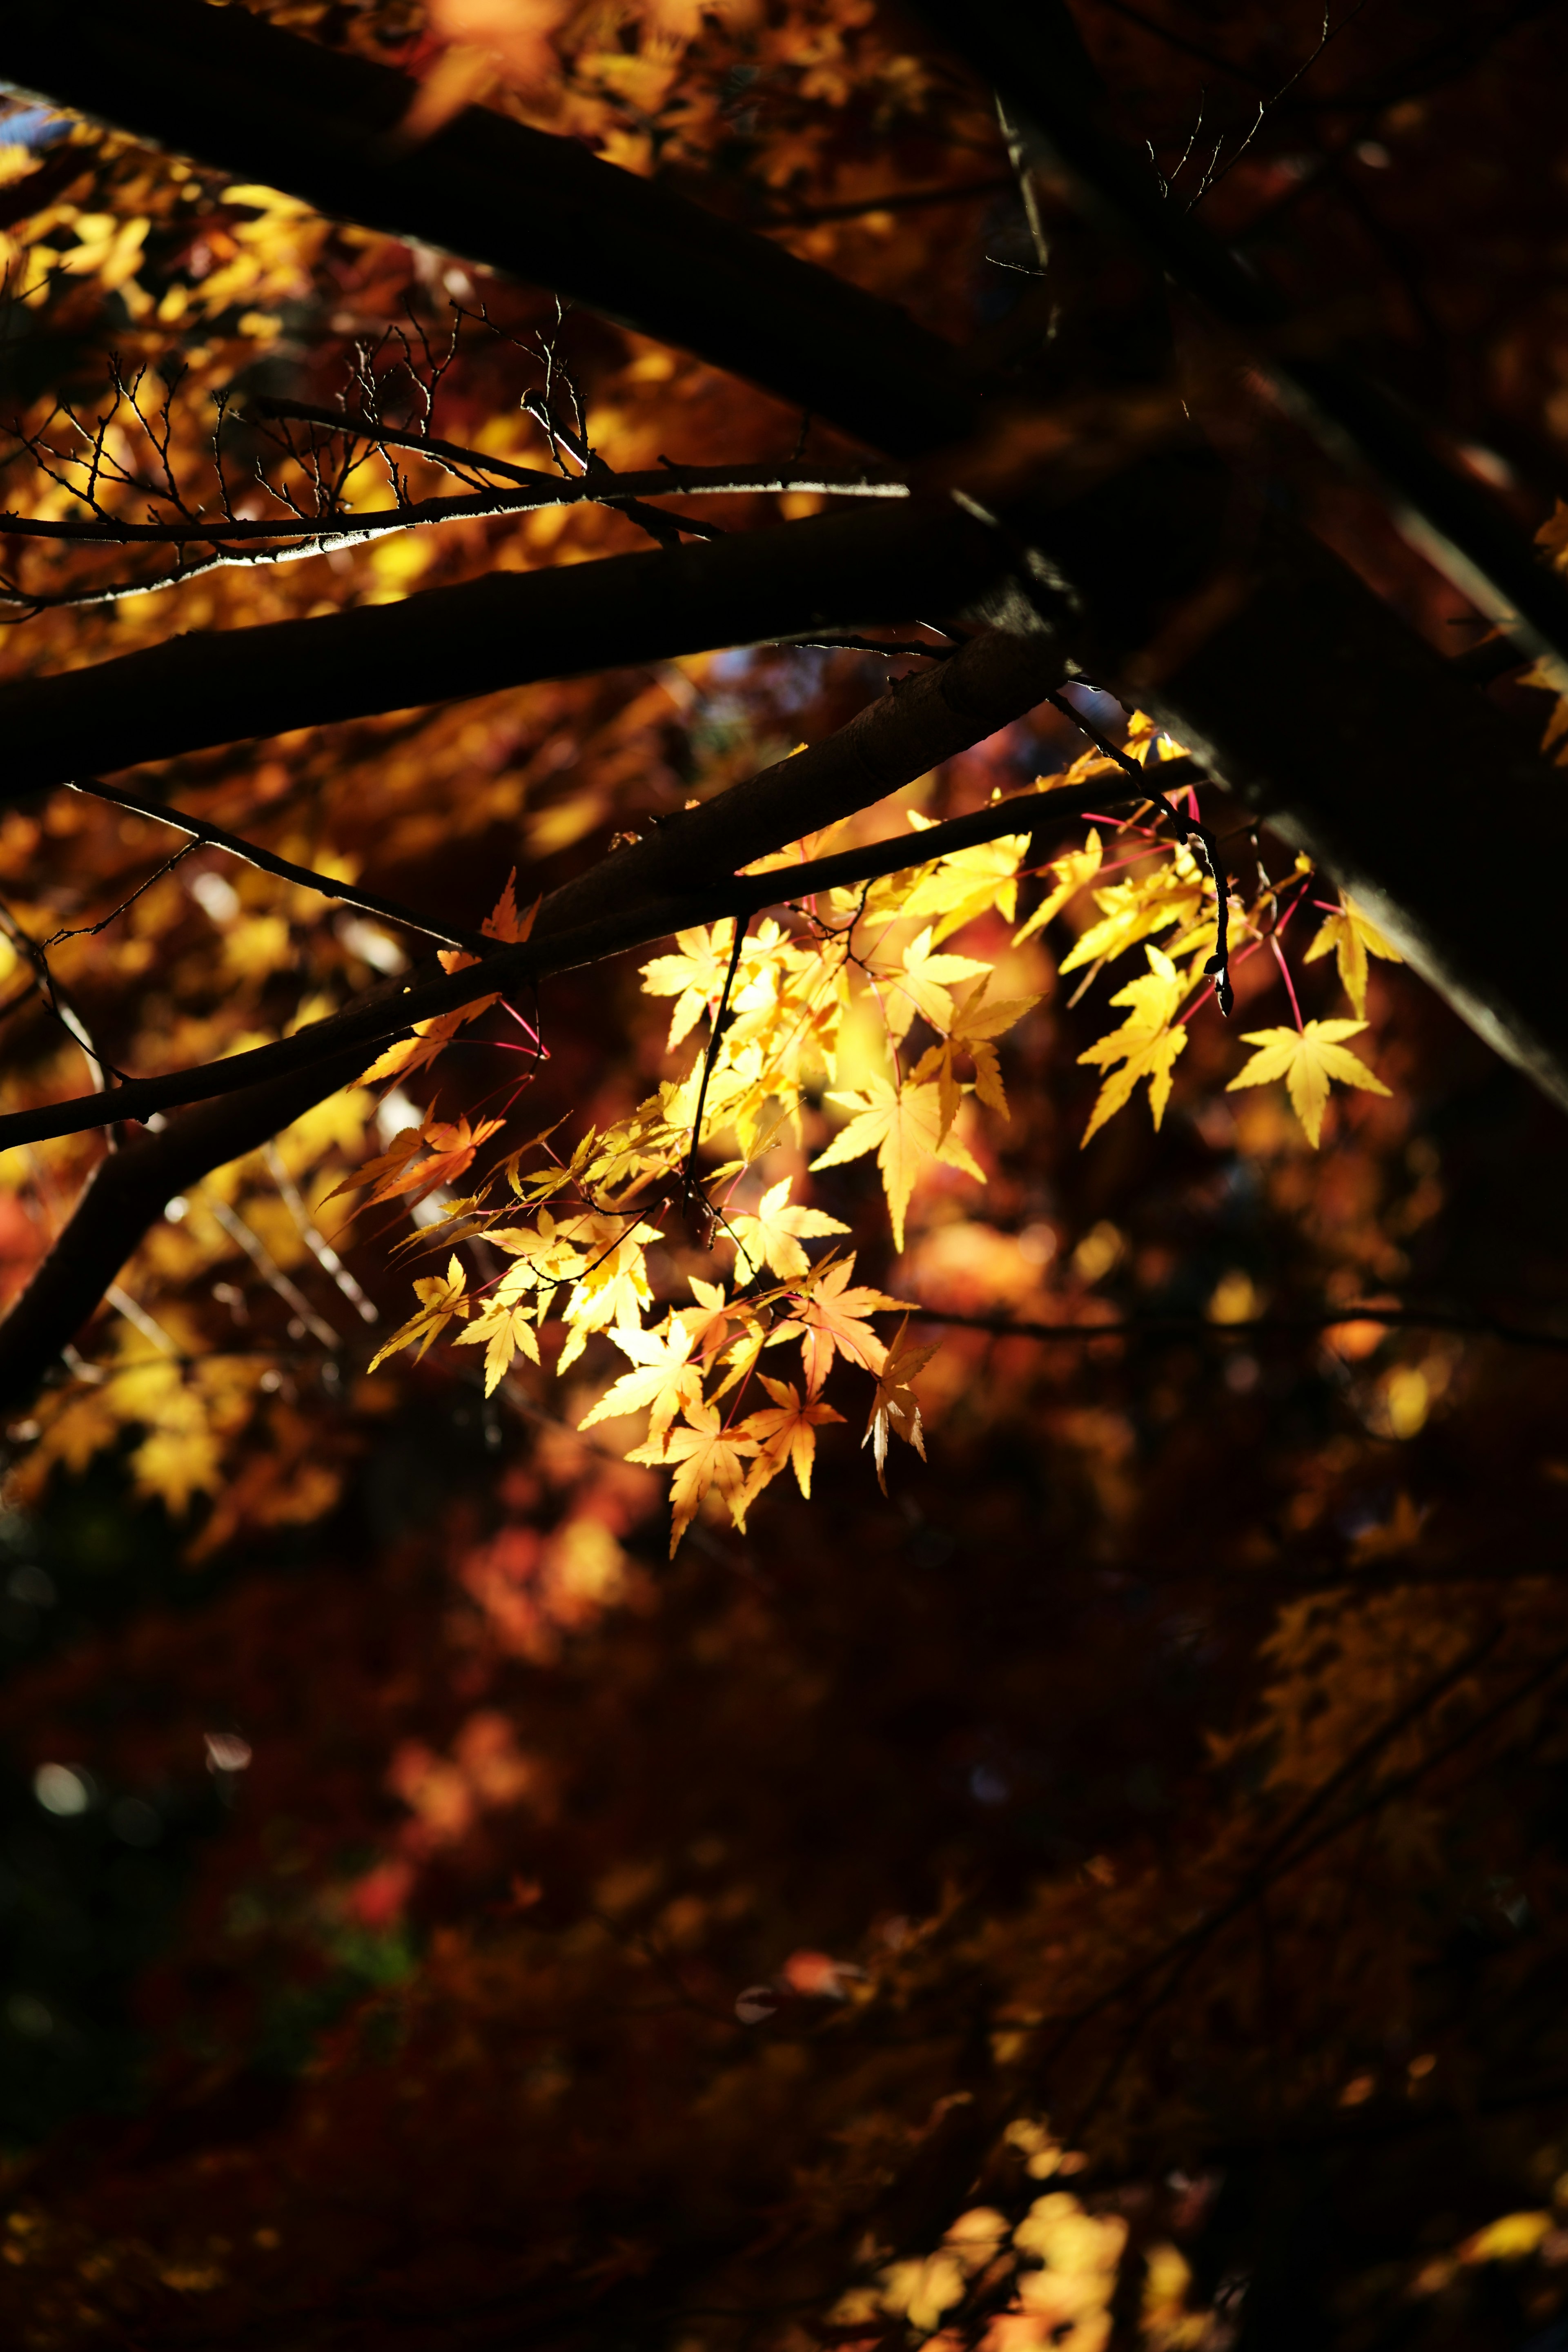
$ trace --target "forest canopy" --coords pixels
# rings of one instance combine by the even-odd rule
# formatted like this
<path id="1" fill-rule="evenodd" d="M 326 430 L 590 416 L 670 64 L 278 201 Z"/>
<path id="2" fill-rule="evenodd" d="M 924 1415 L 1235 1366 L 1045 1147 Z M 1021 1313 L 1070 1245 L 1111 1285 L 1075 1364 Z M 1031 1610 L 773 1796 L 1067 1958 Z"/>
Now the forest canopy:
<path id="1" fill-rule="evenodd" d="M 826 0 L 84 0 L 67 12 L 0 0 L 0 2313 L 30 2347 L 670 2347 L 670 2352 L 1290 2352 L 1294 2346 L 1555 2347 L 1568 2324 L 1568 2044 L 1563 2042 L 1568 1017 L 1554 894 L 1568 867 L 1568 176 L 1560 142 L 1568 36 L 1546 5 Z"/>

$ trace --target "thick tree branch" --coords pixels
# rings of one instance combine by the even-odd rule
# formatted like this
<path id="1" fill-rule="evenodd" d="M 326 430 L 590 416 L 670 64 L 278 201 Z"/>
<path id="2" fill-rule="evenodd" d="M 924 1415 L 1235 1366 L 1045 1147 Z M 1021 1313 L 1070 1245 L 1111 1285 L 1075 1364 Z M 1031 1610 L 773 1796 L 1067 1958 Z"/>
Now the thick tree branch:
<path id="1" fill-rule="evenodd" d="M 922 12 L 1007 100 L 1009 107 L 1038 134 L 1078 187 L 1082 203 L 1248 341 L 1255 356 L 1291 407 L 1306 418 L 1336 462 L 1352 457 L 1380 478 L 1401 525 L 1460 590 L 1534 653 L 1553 656 L 1568 673 L 1568 586 L 1540 561 L 1531 541 L 1497 500 L 1441 460 L 1416 419 L 1380 385 L 1337 359 L 1313 355 L 1313 338 L 1292 318 L 1282 296 L 1183 205 L 1166 199 L 1150 159 L 1123 145 L 1103 127 L 1103 92 L 1079 39 L 1066 0 L 1037 0 L 1026 9 L 1009 0 L 921 0 Z"/>
<path id="2" fill-rule="evenodd" d="M 7 80 L 246 180 L 289 191 L 328 215 L 426 243 L 558 292 L 753 381 L 883 449 L 904 454 L 963 437 L 973 421 L 975 401 L 959 356 L 892 305 L 830 278 L 777 247 L 649 182 L 595 160 L 580 142 L 531 131 L 489 110 L 470 107 L 421 147 L 403 148 L 395 137 L 418 86 L 399 73 L 275 29 L 237 6 L 216 8 L 196 0 L 84 0 L 68 9 L 0 0 L 0 71 Z"/>
<path id="3" fill-rule="evenodd" d="M 0 726 L 7 749 L 0 800 L 15 800 L 87 772 L 112 771 L 242 739 L 726 646 L 811 635 L 921 609 L 952 612 L 979 600 L 1005 575 L 1014 559 L 1007 543 L 949 499 L 931 497 L 731 535 L 715 542 L 523 573 L 495 573 L 460 585 L 426 590 L 399 603 L 220 633 L 194 633 L 79 670 L 0 685 Z"/>

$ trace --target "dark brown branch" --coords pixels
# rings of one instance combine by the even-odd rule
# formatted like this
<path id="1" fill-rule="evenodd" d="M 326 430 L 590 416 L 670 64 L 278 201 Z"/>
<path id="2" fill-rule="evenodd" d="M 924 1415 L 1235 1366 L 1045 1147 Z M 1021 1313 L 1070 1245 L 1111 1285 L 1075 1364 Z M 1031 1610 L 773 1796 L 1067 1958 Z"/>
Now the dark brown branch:
<path id="1" fill-rule="evenodd" d="M 776 641 L 921 609 L 950 612 L 979 598 L 1005 574 L 1014 558 L 1004 541 L 949 500 L 921 498 L 732 535 L 716 542 L 428 589 L 395 604 L 232 631 L 190 635 L 61 676 L 17 680 L 0 687 L 0 726 L 7 747 L 0 802 L 65 782 L 242 739 L 741 644 Z"/>
<path id="2" fill-rule="evenodd" d="M 1282 297 L 1183 206 L 1166 200 L 1148 158 L 1121 144 L 1102 127 L 1103 97 L 1063 0 L 1020 8 L 1008 0 L 921 0 L 925 15 L 1047 143 L 1077 186 L 1082 203 L 1248 341 L 1255 359 L 1338 462 L 1352 457 L 1382 480 L 1396 518 L 1465 595 L 1482 604 L 1498 625 L 1537 654 L 1552 656 L 1568 670 L 1568 586 L 1542 562 L 1531 541 L 1499 502 L 1437 457 L 1420 422 L 1380 385 L 1337 359 L 1311 357 L 1311 341 L 1292 320 Z"/>
<path id="3" fill-rule="evenodd" d="M 728 845 L 756 835 L 758 825 L 742 829 L 746 795 L 754 793 L 769 833 L 785 817 L 779 795 L 789 793 L 789 819 L 812 832 L 897 787 L 973 738 L 961 718 L 948 751 L 934 751 L 942 684 L 963 688 L 1007 640 L 974 640 L 964 670 L 952 664 L 876 705 L 821 746 L 803 751 L 700 810 L 686 813 L 550 896 L 529 943 L 508 948 L 469 933 L 479 964 L 371 991 L 353 1007 L 297 1030 L 288 1038 L 185 1071 L 123 1080 L 110 1097 L 96 1094 L 0 1117 L 0 1150 L 130 1120 L 146 1120 L 174 1108 L 216 1098 L 300 1068 L 350 1043 L 366 1048 L 408 1034 L 415 1025 L 493 993 L 535 985 L 543 978 L 647 944 L 673 931 L 890 874 L 997 835 L 1071 823 L 1109 799 L 1101 783 L 1077 791 L 1019 794 L 929 829 L 750 877 L 725 871 L 720 859 Z M 1044 677 L 1058 667 L 1039 639 L 1017 668 Z"/>
<path id="4" fill-rule="evenodd" d="M 418 86 L 399 73 L 275 29 L 238 7 L 211 8 L 199 0 L 84 0 L 68 10 L 0 0 L 0 70 L 8 80 L 219 168 L 232 178 L 286 189 L 328 215 L 411 238 L 549 289 L 752 380 L 881 448 L 907 453 L 963 437 L 975 411 L 961 358 L 892 305 L 834 279 L 777 247 L 649 182 L 595 160 L 579 142 L 536 132 L 483 108 L 468 108 L 427 142 L 409 149 L 395 138 Z"/>

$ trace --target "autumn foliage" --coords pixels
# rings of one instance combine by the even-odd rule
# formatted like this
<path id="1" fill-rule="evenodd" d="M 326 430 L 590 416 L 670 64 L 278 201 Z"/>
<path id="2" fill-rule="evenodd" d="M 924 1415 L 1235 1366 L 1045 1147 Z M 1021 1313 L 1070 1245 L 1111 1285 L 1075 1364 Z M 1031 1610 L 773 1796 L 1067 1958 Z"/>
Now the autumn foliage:
<path id="1" fill-rule="evenodd" d="M 7 2341 L 33 2347 L 670 2347 L 672 2352 L 1292 2352 L 1295 2346 L 1554 2347 L 1568 2322 L 1564 1144 L 1568 1033 L 1556 950 L 1567 681 L 1550 602 L 1568 567 L 1563 24 L 1528 6 L 1081 5 L 1037 13 L 1075 104 L 1289 311 L 1256 333 L 1147 249 L 987 67 L 1009 16 L 836 1 L 249 0 L 281 80 L 389 67 L 364 184 L 517 125 L 676 200 L 637 310 L 488 257 L 551 218 L 475 217 L 468 240 L 258 179 L 201 76 L 243 13 L 159 0 L 135 32 L 94 0 L 81 55 L 142 45 L 121 122 L 37 65 L 26 11 L 0 6 L 1 487 L 0 1066 L 0 1632 L 8 1704 L 0 1800 L 0 2305 Z M 779 298 L 822 304 L 814 404 L 700 335 L 703 275 L 767 251 L 811 265 Z M 1410 435 L 1379 472 L 1279 388 L 1374 383 Z M 905 330 L 880 439 L 866 425 L 865 350 Z"/>

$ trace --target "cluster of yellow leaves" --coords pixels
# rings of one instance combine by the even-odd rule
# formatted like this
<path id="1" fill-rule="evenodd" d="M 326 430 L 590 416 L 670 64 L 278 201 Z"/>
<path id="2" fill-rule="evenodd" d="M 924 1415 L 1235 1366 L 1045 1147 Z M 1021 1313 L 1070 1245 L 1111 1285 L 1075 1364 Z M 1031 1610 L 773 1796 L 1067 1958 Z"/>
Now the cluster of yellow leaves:
<path id="1" fill-rule="evenodd" d="M 1087 889 L 1097 911 L 1059 962 L 1062 974 L 1085 970 L 1085 986 L 1107 965 L 1142 944 L 1148 967 L 1110 995 L 1110 1005 L 1127 1010 L 1122 1024 L 1094 1042 L 1079 1058 L 1107 1072 L 1082 1139 L 1086 1145 L 1147 1080 L 1152 1124 L 1158 1130 L 1170 1099 L 1174 1066 L 1188 1043 L 1188 1023 L 1209 993 L 1216 933 L 1212 886 L 1189 846 L 1160 839 L 1133 819 L 1118 837 L 1142 845 L 1117 861 L 1126 878 L 1106 882 L 1105 846 L 1098 831 L 1047 866 L 1047 893 L 1014 937 L 1016 946 L 1058 918 Z M 1302 961 L 1335 955 L 1338 976 L 1356 1015 L 1352 1021 L 1313 1021 L 1247 1034 L 1245 1041 L 1260 1048 L 1231 1085 L 1242 1088 L 1282 1077 L 1309 1141 L 1317 1148 L 1331 1082 L 1385 1095 L 1388 1090 L 1342 1041 L 1365 1028 L 1369 956 L 1398 962 L 1400 954 L 1347 895 L 1328 910 Z M 1230 892 L 1227 930 L 1233 965 L 1266 946 L 1277 949 L 1285 891 L 1304 897 L 1313 876 L 1309 861 L 1301 857 L 1285 886 L 1262 887 L 1250 908 Z M 1139 712 L 1129 724 L 1129 747 L 1146 765 L 1158 766 L 1180 750 Z M 1063 781 L 1086 781 L 1110 770 L 1100 755 L 1084 755 Z M 1163 946 L 1153 945 L 1154 934 L 1173 933 Z"/>
<path id="2" fill-rule="evenodd" d="M 629 1458 L 671 1469 L 675 1542 L 710 1496 L 742 1527 L 752 1500 L 787 1466 L 808 1494 L 817 1427 L 838 1417 L 821 1393 L 837 1358 L 868 1371 L 876 1384 L 866 1433 L 881 1483 L 893 1433 L 923 1454 L 923 1425 L 911 1381 L 931 1354 L 900 1334 L 889 1354 L 866 1318 L 900 1302 L 850 1283 L 852 1257 L 812 1263 L 805 1244 L 845 1234 L 843 1223 L 793 1198 L 787 1178 L 742 1207 L 733 1194 L 784 1131 L 802 1143 L 808 1098 L 846 1116 L 809 1166 L 816 1173 L 874 1155 L 898 1251 L 918 1185 L 939 1164 L 983 1179 L 961 1129 L 967 1098 L 1008 1116 L 997 1044 L 1038 999 L 991 996 L 994 965 L 943 943 L 980 916 L 1014 922 L 1028 835 L 1012 834 L 795 908 L 791 924 L 767 917 L 738 942 L 731 920 L 686 931 L 642 969 L 646 993 L 673 1000 L 668 1043 L 676 1053 L 706 1026 L 708 1044 L 627 1118 L 558 1153 L 547 1135 L 510 1153 L 470 1197 L 446 1196 L 501 1124 L 428 1121 L 402 1134 L 353 1180 L 373 1202 L 433 1196 L 447 1273 L 416 1283 L 417 1310 L 380 1352 L 426 1348 L 455 1323 L 459 1345 L 484 1346 L 487 1393 L 507 1377 L 519 1351 L 541 1363 L 540 1329 L 552 1317 L 566 1327 L 556 1370 L 574 1364 L 592 1334 L 605 1334 L 630 1361 L 582 1425 L 647 1412 L 647 1434 Z M 1110 995 L 1126 1018 L 1079 1057 L 1106 1072 L 1085 1141 L 1147 1084 L 1153 1124 L 1161 1124 L 1215 943 L 1212 886 L 1194 852 L 1131 820 L 1114 837 L 1129 852 L 1109 867 L 1099 830 L 1050 865 L 1044 901 L 1014 934 L 1023 942 L 1092 889 L 1094 910 L 1060 963 L 1089 973 L 1138 949 L 1147 966 Z M 1243 1088 L 1282 1077 L 1310 1143 L 1318 1145 L 1331 1084 L 1387 1091 L 1343 1041 L 1363 1029 L 1368 957 L 1395 954 L 1351 901 L 1328 912 L 1307 961 L 1333 953 L 1358 1016 L 1248 1033 L 1257 1052 L 1232 1083 Z M 693 1279 L 690 1306 L 669 1307 L 657 1324 L 646 1250 L 663 1234 L 656 1218 L 689 1200 L 697 1152 L 729 1138 L 737 1154 L 703 1179 L 714 1246 L 733 1249 L 731 1286 Z M 389 1076 L 435 1058 L 462 1016 L 453 1016 L 384 1055 L 368 1076 Z M 1236 907 L 1231 928 L 1242 950 L 1269 944 L 1282 891 L 1266 887 L 1250 912 Z M 1141 713 L 1130 730 L 1134 754 L 1157 768 L 1178 750 Z M 761 1375 L 762 1351 L 798 1338 L 803 1385 Z M 510 886 L 490 926 L 501 937 L 526 937 Z M 1110 770 L 1097 752 L 1068 772 L 1079 782 Z M 1285 886 L 1300 902 L 1312 877 L 1303 860 Z M 917 1022 L 932 1038 L 915 1057 L 910 1044 Z M 911 811 L 911 859 L 928 821 Z"/>
<path id="3" fill-rule="evenodd" d="M 428 1121 L 403 1131 L 345 1187 L 374 1202 L 434 1197 L 432 1240 L 451 1250 L 446 1274 L 416 1282 L 417 1309 L 376 1358 L 410 1345 L 422 1353 L 455 1325 L 458 1345 L 484 1345 L 487 1393 L 506 1378 L 519 1351 L 541 1362 L 540 1329 L 553 1318 L 566 1328 L 555 1370 L 568 1369 L 595 1333 L 605 1335 L 630 1363 L 584 1419 L 584 1427 L 647 1412 L 647 1435 L 628 1458 L 671 1470 L 674 1543 L 710 1495 L 741 1525 L 754 1496 L 786 1469 L 809 1495 L 817 1429 L 842 1417 L 822 1393 L 836 1360 L 868 1372 L 875 1385 L 865 1433 L 881 1482 L 893 1433 L 923 1454 L 923 1423 L 910 1381 L 931 1354 L 900 1334 L 889 1354 L 868 1318 L 904 1303 L 853 1281 L 854 1257 L 830 1255 L 814 1265 L 805 1244 L 845 1234 L 843 1222 L 793 1198 L 788 1178 L 765 1186 L 749 1205 L 731 1204 L 736 1189 L 785 1129 L 801 1140 L 808 1097 L 848 1116 L 811 1165 L 820 1171 L 875 1154 L 897 1247 L 920 1179 L 938 1163 L 982 1175 L 957 1127 L 968 1096 L 1006 1116 L 996 1041 L 1033 1007 L 1034 996 L 993 1000 L 985 961 L 940 950 L 940 941 L 981 913 L 1013 919 L 1026 835 L 911 866 L 862 891 L 833 892 L 790 928 L 768 918 L 742 940 L 721 1024 L 719 1018 L 735 940 L 730 921 L 684 932 L 642 971 L 647 993 L 673 1000 L 668 1045 L 677 1051 L 706 1023 L 710 1044 L 625 1119 L 559 1153 L 547 1134 L 509 1154 L 474 1195 L 448 1197 L 500 1122 Z M 647 1250 L 663 1235 L 657 1218 L 686 1195 L 693 1151 L 731 1137 L 739 1154 L 705 1179 L 715 1247 L 733 1250 L 731 1283 L 690 1282 L 691 1300 L 654 1322 Z M 434 1056 L 451 1032 L 430 1030 L 380 1058 L 368 1076 L 389 1077 Z M 802 1349 L 799 1383 L 761 1372 L 762 1350 L 791 1341 Z M 918 1019 L 935 1038 L 911 1067 L 901 1057 Z M 508 1260 L 500 1273 L 465 1271 L 465 1244 L 479 1266 Z"/>

